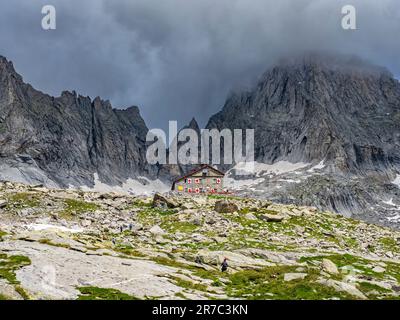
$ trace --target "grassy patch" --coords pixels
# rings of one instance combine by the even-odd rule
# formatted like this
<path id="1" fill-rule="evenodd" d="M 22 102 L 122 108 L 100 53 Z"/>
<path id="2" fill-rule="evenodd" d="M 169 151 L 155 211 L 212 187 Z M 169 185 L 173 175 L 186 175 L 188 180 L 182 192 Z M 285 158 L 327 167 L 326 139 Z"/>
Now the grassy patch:
<path id="1" fill-rule="evenodd" d="M 156 257 L 152 258 L 153 261 L 159 264 L 163 265 L 180 269 L 185 269 L 191 271 L 195 275 L 201 278 L 206 279 L 210 279 L 214 281 L 215 283 L 219 283 L 220 281 L 219 279 L 227 275 L 228 274 L 223 274 L 220 272 L 216 270 L 206 270 L 199 265 L 197 268 L 197 266 L 189 265 L 175 261 L 175 260 L 162 257 L 158 256 L 160 257 Z"/>
<path id="2" fill-rule="evenodd" d="M 8 209 L 16 209 L 31 208 L 35 208 L 39 206 L 40 206 L 40 198 L 38 194 L 34 193 L 29 193 L 25 192 L 23 193 L 19 193 L 11 194 L 8 198 L 7 210 Z"/>
<path id="3" fill-rule="evenodd" d="M 117 245 L 116 247 L 112 248 L 115 251 L 123 254 L 127 256 L 140 257 L 144 257 L 146 256 L 133 248 L 134 247 L 123 245 Z"/>
<path id="4" fill-rule="evenodd" d="M 390 237 L 383 237 L 385 238 L 381 238 L 379 242 L 386 250 L 397 251 L 398 249 L 397 250 L 398 245 L 396 240 Z"/>
<path id="5" fill-rule="evenodd" d="M 17 293 L 25 300 L 29 300 L 30 298 L 30 297 L 26 291 L 19 285 L 15 285 L 15 287 L 14 288 Z"/>
<path id="6" fill-rule="evenodd" d="M 78 296 L 78 300 L 139 300 L 139 299 L 135 297 L 115 289 L 106 288 L 102 288 L 89 286 L 87 287 L 78 287 L 78 289 L 81 293 L 82 294 Z"/>
<path id="7" fill-rule="evenodd" d="M 370 282 L 359 282 L 358 285 L 359 290 L 368 295 L 369 292 L 375 291 L 381 293 L 386 293 L 391 291 L 377 285 L 369 283 Z"/>
<path id="8" fill-rule="evenodd" d="M 64 210 L 60 213 L 60 217 L 65 218 L 66 218 L 83 213 L 88 212 L 92 212 L 100 208 L 97 204 L 78 200 L 72 199 L 65 199 L 64 202 Z"/>
<path id="9" fill-rule="evenodd" d="M 67 244 L 57 243 L 55 243 L 48 239 L 40 239 L 38 242 L 42 244 L 45 244 L 57 247 L 60 247 L 69 249 L 71 247 Z"/>
<path id="10" fill-rule="evenodd" d="M 0 278 L 6 279 L 10 284 L 19 284 L 18 280 L 17 282 L 15 271 L 23 267 L 31 264 L 31 262 L 29 258 L 21 255 L 9 256 L 6 255 L 1 253 L 0 256 Z"/>
<path id="11" fill-rule="evenodd" d="M 0 230 L 0 241 L 4 240 L 1 238 L 6 235 L 7 235 L 7 233 L 3 231 Z"/>
<path id="12" fill-rule="evenodd" d="M 290 266 L 278 266 L 276 267 L 271 267 L 260 270 L 252 270 L 240 271 L 230 276 L 230 282 L 227 287 L 227 292 L 229 296 L 238 298 L 257 299 L 297 300 L 314 300 L 338 298 L 343 299 L 354 299 L 350 295 L 338 292 L 331 288 L 314 282 L 319 274 L 316 270 L 310 270 L 305 279 L 300 279 L 284 282 L 284 273 L 294 272 L 296 267 Z"/>
<path id="13" fill-rule="evenodd" d="M 373 271 L 370 265 L 371 261 L 349 254 L 345 254 L 341 255 L 337 254 L 337 255 L 320 256 L 306 257 L 302 257 L 299 262 L 306 262 L 313 263 L 317 262 L 319 264 L 322 259 L 326 258 L 330 260 L 335 263 L 338 268 L 347 267 L 352 267 L 359 273 L 369 276 L 377 278 L 381 278 L 384 276 L 381 274 Z"/>

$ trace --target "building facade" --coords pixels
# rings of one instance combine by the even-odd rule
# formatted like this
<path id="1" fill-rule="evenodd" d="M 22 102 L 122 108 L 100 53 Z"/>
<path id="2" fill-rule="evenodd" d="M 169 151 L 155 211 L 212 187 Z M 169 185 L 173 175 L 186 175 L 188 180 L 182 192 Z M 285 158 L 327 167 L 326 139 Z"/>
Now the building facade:
<path id="1" fill-rule="evenodd" d="M 219 193 L 224 192 L 223 183 L 224 173 L 216 169 L 209 165 L 203 165 L 184 176 L 179 178 L 175 180 L 172 186 L 172 190 L 180 192 L 193 193 Z"/>

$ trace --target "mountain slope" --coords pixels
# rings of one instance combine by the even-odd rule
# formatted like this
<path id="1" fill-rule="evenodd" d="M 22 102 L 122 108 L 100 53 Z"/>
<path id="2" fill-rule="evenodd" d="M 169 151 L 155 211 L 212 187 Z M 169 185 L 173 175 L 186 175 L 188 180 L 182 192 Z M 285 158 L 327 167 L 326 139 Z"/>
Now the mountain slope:
<path id="1" fill-rule="evenodd" d="M 72 92 L 63 92 L 61 96 L 56 98 L 39 92 L 23 82 L 22 77 L 15 72 L 12 63 L 1 57 L 0 62 L 0 150 L 2 171 L 8 179 L 7 173 L 15 178 L 29 182 L 44 182 L 49 185 L 69 186 L 93 185 L 93 176 L 96 172 L 103 183 L 116 184 L 136 175 L 148 173 L 149 169 L 145 161 L 145 138 L 148 130 L 136 107 L 131 107 L 125 110 L 113 110 L 110 103 L 97 98 L 92 101 L 89 97 L 84 97 Z"/>
<path id="2" fill-rule="evenodd" d="M 343 57 L 330 59 L 325 56 L 311 55 L 306 57 L 285 61 L 265 73 L 261 80 L 253 91 L 232 95 L 227 101 L 221 112 L 211 118 L 206 128 L 237 128 L 242 129 L 251 128 L 255 129 L 256 159 L 261 162 L 270 163 L 278 160 L 303 161 L 307 162 L 324 159 L 342 171 L 365 171 L 381 168 L 389 169 L 400 167 L 400 84 L 386 71 L 377 67 L 370 66 L 361 61 Z"/>
<path id="3" fill-rule="evenodd" d="M 266 72 L 252 91 L 232 94 L 220 112 L 210 118 L 206 128 L 255 129 L 255 159 L 264 170 L 249 173 L 243 177 L 236 176 L 237 166 L 231 170 L 229 176 L 240 180 L 231 182 L 230 186 L 245 194 L 254 194 L 280 202 L 312 205 L 392 226 L 400 224 L 400 188 L 393 183 L 400 171 L 400 84 L 387 70 L 368 64 L 356 58 L 342 56 L 312 55 L 286 60 Z M 300 169 L 277 173 L 268 169 L 268 165 L 285 165 L 285 161 L 303 164 Z"/>

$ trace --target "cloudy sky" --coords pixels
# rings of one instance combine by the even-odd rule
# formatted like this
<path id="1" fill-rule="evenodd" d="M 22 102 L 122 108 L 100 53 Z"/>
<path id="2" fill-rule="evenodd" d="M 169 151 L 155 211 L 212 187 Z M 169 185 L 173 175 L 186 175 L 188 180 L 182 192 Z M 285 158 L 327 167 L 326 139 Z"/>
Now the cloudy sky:
<path id="1" fill-rule="evenodd" d="M 110 100 L 118 109 L 138 104 L 149 128 L 166 128 L 169 120 L 178 120 L 180 126 L 185 125 L 194 115 L 203 126 L 212 114 L 220 110 L 229 92 L 250 86 L 272 64 L 280 57 L 312 50 L 318 50 L 357 54 L 366 59 L 389 68 L 395 76 L 400 77 L 400 0 L 176 0 L 2 0 L 0 14 L 0 54 L 13 61 L 18 72 L 22 74 L 25 80 L 41 91 L 57 96 L 64 90 L 75 90 L 81 94 Z M 41 28 L 42 6 L 48 4 L 54 5 L 57 11 L 57 30 L 46 31 Z M 342 6 L 353 4 L 357 10 L 357 30 L 346 31 L 341 28 Z"/>

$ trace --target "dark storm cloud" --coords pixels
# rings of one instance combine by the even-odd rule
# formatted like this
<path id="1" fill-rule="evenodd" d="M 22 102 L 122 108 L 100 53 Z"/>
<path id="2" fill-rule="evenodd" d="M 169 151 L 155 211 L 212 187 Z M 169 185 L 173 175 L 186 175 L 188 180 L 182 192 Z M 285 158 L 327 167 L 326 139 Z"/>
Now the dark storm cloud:
<path id="1" fill-rule="evenodd" d="M 17 69 L 26 80 L 42 91 L 58 96 L 63 89 L 75 90 L 81 94 L 108 99 L 118 108 L 138 104 L 149 127 L 159 127 L 166 128 L 168 120 L 178 120 L 182 127 L 193 115 L 204 125 L 210 115 L 221 108 L 230 90 L 249 86 L 272 64 L 280 57 L 315 50 L 332 51 L 356 54 L 388 68 L 396 75 L 400 75 L 400 3 L 396 0 L 223 0 L 132 0 L 106 1 L 94 0 L 72 1 L 51 0 L 43 1 L 15 0 L 3 0 L 0 15 L 1 53 L 13 61 Z M 41 7 L 46 4 L 53 4 L 57 10 L 57 31 L 45 31 L 41 29 Z M 358 31 L 344 31 L 341 27 L 341 7 L 349 3 L 356 7 Z"/>

